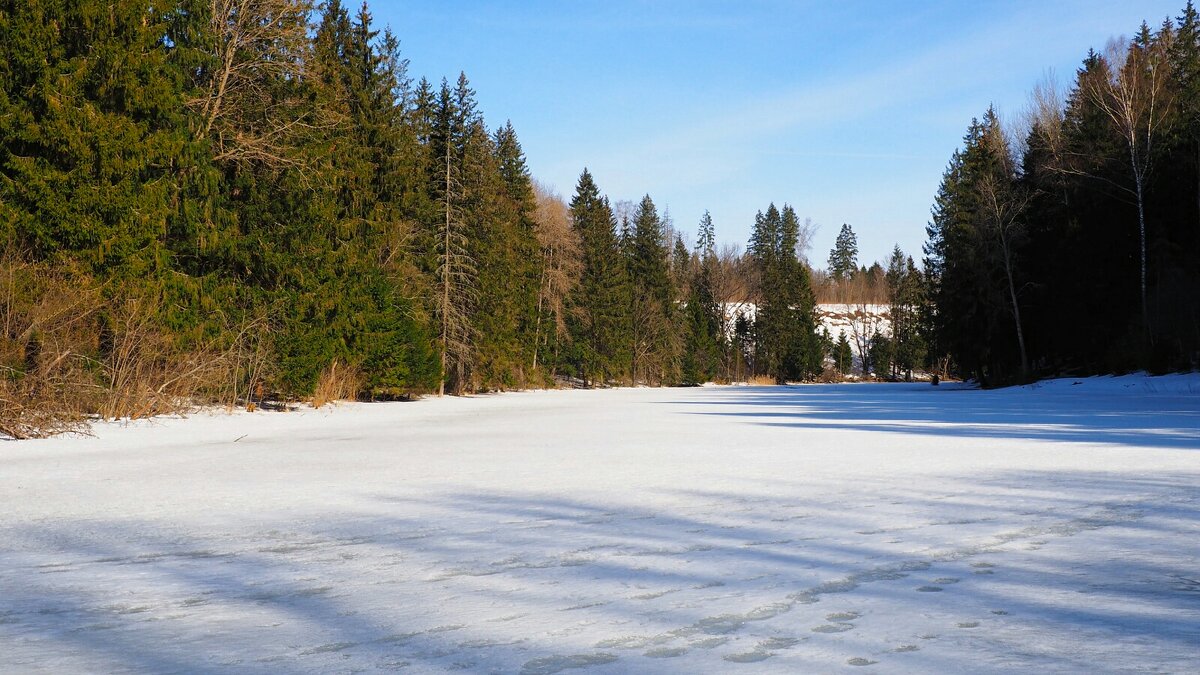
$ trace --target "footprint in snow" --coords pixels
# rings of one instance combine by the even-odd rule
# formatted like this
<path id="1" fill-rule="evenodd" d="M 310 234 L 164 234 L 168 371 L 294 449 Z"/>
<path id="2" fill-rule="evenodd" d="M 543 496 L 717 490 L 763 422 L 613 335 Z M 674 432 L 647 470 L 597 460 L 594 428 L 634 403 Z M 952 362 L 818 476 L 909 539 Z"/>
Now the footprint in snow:
<path id="1" fill-rule="evenodd" d="M 681 656 L 687 652 L 686 648 L 670 648 L 665 647 L 647 650 L 643 655 L 650 658 L 672 658 Z"/>
<path id="2" fill-rule="evenodd" d="M 650 600 L 659 598 L 672 593 L 678 592 L 681 589 L 670 589 L 666 590 L 649 592 L 631 596 L 630 599 L 637 600 Z"/>
<path id="3" fill-rule="evenodd" d="M 751 663 L 763 661 L 771 657 L 773 654 L 767 651 L 753 650 L 754 651 L 727 655 L 722 658 L 727 661 L 737 663 Z"/>
<path id="4" fill-rule="evenodd" d="M 902 653 L 919 651 L 920 647 L 916 645 L 902 645 L 892 650 L 892 651 L 896 653 Z"/>
<path id="5" fill-rule="evenodd" d="M 813 632 L 830 634 L 835 633 L 847 632 L 856 628 L 852 623 L 838 623 L 826 624 L 817 626 L 811 629 Z"/>
<path id="6" fill-rule="evenodd" d="M 844 622 L 860 618 L 860 613 L 849 611 L 851 612 L 837 612 L 826 615 L 826 620 L 833 622 Z"/>
<path id="7" fill-rule="evenodd" d="M 703 638 L 690 643 L 694 647 L 705 649 L 712 649 L 725 644 L 731 640 L 727 637 L 711 637 L 709 638 Z"/>
<path id="8" fill-rule="evenodd" d="M 974 628 L 978 627 L 981 623 L 974 621 L 969 622 L 959 622 L 956 627 L 963 628 Z"/>
<path id="9" fill-rule="evenodd" d="M 941 577 L 933 580 L 932 584 L 943 585 L 948 585 L 957 583 L 961 580 L 959 578 L 949 577 Z"/>
<path id="10" fill-rule="evenodd" d="M 866 658 L 860 657 L 854 657 L 847 660 L 847 664 L 853 666 L 867 666 L 872 665 L 878 662 Z"/>
<path id="11" fill-rule="evenodd" d="M 340 652 L 353 647 L 357 646 L 358 643 L 352 642 L 339 642 L 337 643 L 330 643 L 314 647 L 300 652 L 302 656 L 319 654 Z"/>
<path id="12" fill-rule="evenodd" d="M 801 643 L 803 639 L 791 637 L 773 637 L 760 641 L 756 646 L 756 651 L 761 650 L 777 650 L 788 649 Z"/>
<path id="13" fill-rule="evenodd" d="M 526 662 L 521 671 L 521 675 L 551 675 L 568 669 L 583 668 L 611 663 L 618 660 L 617 656 L 610 653 L 599 652 L 591 654 L 559 655 L 538 658 Z"/>
<path id="14" fill-rule="evenodd" d="M 919 592 L 940 592 L 944 590 L 941 586 L 928 585 L 924 585 L 917 588 L 916 590 Z"/>

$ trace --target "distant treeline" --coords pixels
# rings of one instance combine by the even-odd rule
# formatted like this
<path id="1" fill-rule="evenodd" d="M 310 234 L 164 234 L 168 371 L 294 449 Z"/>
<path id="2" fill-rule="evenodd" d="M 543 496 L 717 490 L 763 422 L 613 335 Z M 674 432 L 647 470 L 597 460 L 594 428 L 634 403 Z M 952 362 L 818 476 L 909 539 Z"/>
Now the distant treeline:
<path id="1" fill-rule="evenodd" d="M 396 35 L 376 29 L 366 4 L 354 11 L 333 0 L 315 8 L 306 0 L 23 0 L 0 2 L 0 431 L 20 437 L 60 431 L 90 417 L 142 416 L 207 401 L 238 405 L 345 397 L 392 398 L 432 392 L 468 392 L 555 384 L 693 383 L 736 374 L 800 380 L 819 371 L 808 271 L 796 255 L 799 222 L 789 207 L 760 213 L 750 256 L 716 250 L 712 222 L 705 218 L 698 243 L 684 243 L 650 199 L 613 206 L 584 170 L 569 205 L 533 182 L 512 125 L 486 126 L 466 76 L 437 84 L 409 79 Z M 734 330 L 722 303 L 758 300 L 757 327 Z"/>
<path id="2" fill-rule="evenodd" d="M 747 251 L 716 246 L 713 221 L 705 214 L 695 242 L 685 242 L 651 200 L 611 203 L 585 169 L 568 203 L 533 181 L 512 124 L 487 126 L 468 80 L 412 81 L 396 35 L 375 26 L 368 8 L 294 0 L 0 0 L 0 433 L 25 437 L 69 429 L 90 417 L 141 417 L 203 402 L 253 406 L 288 400 L 375 399 L 553 385 L 682 384 L 755 378 L 781 382 L 834 376 L 851 368 L 848 339 L 815 331 L 813 273 L 803 256 L 813 229 L 788 205 L 758 213 Z M 1200 68 L 1195 11 L 1108 56 L 1090 55 L 1066 104 L 1047 102 L 1020 152 L 1006 139 L 992 113 L 974 124 L 946 174 L 930 230 L 926 276 L 898 248 L 884 266 L 858 267 L 853 232 L 845 225 L 816 291 L 845 304 L 890 304 L 892 330 L 855 333 L 864 375 L 901 377 L 927 364 L 997 381 L 1048 372 L 1194 365 L 1198 345 L 1200 209 Z"/>
<path id="3" fill-rule="evenodd" d="M 1144 23 L 1132 41 L 1114 41 L 1101 53 L 1090 50 L 1065 97 L 1049 82 L 1035 90 L 1033 109 L 1022 132 L 1007 133 L 991 109 L 971 123 L 961 148 L 952 158 L 939 189 L 925 252 L 931 302 L 926 320 L 931 354 L 949 354 L 957 371 L 992 384 L 1063 372 L 1099 373 L 1140 369 L 1159 371 L 1200 367 L 1200 19 L 1190 1 L 1177 20 L 1166 20 L 1155 30 Z"/>

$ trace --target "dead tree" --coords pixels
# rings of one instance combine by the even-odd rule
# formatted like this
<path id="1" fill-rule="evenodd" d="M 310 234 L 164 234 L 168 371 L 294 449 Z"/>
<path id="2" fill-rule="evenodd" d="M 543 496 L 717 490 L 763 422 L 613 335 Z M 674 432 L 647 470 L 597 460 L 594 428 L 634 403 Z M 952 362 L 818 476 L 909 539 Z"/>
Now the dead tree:
<path id="1" fill-rule="evenodd" d="M 440 200 L 442 216 L 439 222 L 436 247 L 438 292 L 435 301 L 435 313 L 439 328 L 439 344 L 441 372 L 438 395 L 444 396 L 446 379 L 454 369 L 456 388 L 464 381 L 471 350 L 471 325 L 470 308 L 475 298 L 476 267 L 468 249 L 467 229 L 463 217 L 464 192 L 459 169 L 453 160 L 452 143 L 447 140 L 444 150 L 442 183 L 443 193 Z"/>

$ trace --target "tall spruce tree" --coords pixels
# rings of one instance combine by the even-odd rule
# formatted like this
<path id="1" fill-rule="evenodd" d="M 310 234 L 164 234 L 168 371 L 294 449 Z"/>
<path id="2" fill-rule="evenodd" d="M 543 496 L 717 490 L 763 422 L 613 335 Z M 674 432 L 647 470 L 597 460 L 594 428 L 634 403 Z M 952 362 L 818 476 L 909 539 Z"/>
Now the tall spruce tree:
<path id="1" fill-rule="evenodd" d="M 721 332 L 723 309 L 716 299 L 714 290 L 717 260 L 715 249 L 715 235 L 713 221 L 707 210 L 700 221 L 695 256 L 697 263 L 689 276 L 685 306 L 685 340 L 682 363 L 682 381 L 686 384 L 700 384 L 714 378 L 721 361 L 725 339 Z"/>
<path id="2" fill-rule="evenodd" d="M 785 204 L 782 214 L 772 203 L 765 213 L 759 212 L 752 232 L 750 253 L 754 260 L 759 281 L 755 328 L 754 368 L 756 372 L 773 377 L 778 383 L 810 378 L 820 372 L 822 356 L 814 326 L 813 313 L 815 304 L 808 271 L 798 256 L 800 223 L 793 209 Z"/>
<path id="3" fill-rule="evenodd" d="M 603 384 L 626 373 L 629 298 L 626 272 L 618 242 L 612 209 L 607 199 L 602 196 L 590 173 L 585 169 L 580 176 L 570 207 L 572 223 L 581 243 L 582 273 L 572 303 L 576 310 L 572 315 L 571 330 L 575 371 L 585 384 Z"/>
<path id="4" fill-rule="evenodd" d="M 631 372 L 634 381 L 662 384 L 676 379 L 676 360 L 679 349 L 674 319 L 674 286 L 671 273 L 664 225 L 650 196 L 645 195 L 634 211 L 632 236 L 629 245 L 629 278 L 632 295 L 630 333 Z"/>

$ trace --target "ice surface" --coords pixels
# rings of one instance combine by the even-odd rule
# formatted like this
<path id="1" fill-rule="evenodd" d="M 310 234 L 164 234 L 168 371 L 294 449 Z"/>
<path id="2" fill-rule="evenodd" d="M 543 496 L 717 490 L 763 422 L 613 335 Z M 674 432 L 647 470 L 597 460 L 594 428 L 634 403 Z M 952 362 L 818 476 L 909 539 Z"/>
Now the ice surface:
<path id="1" fill-rule="evenodd" d="M 542 673 L 1200 671 L 1200 376 L 1068 379 L 996 392 L 913 384 L 534 392 L 278 413 L 208 415 L 97 427 L 95 437 L 0 443 L 0 672 L 344 672 L 355 671 Z"/>

